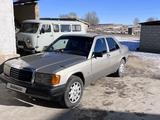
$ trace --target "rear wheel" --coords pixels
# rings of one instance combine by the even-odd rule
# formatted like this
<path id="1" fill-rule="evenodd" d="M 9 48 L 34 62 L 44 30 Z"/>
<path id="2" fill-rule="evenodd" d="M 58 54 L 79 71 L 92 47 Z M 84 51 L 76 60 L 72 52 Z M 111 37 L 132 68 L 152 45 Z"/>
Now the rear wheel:
<path id="1" fill-rule="evenodd" d="M 63 101 L 62 101 L 64 106 L 70 108 L 74 107 L 75 106 L 79 103 L 83 93 L 83 83 L 81 79 L 82 78 L 80 78 L 76 76 L 71 76 L 68 81 L 65 92 L 63 96 Z"/>
<path id="2" fill-rule="evenodd" d="M 124 59 L 122 59 L 120 63 L 120 65 L 118 69 L 115 74 L 117 77 L 124 77 L 125 71 L 125 67 L 126 63 Z"/>

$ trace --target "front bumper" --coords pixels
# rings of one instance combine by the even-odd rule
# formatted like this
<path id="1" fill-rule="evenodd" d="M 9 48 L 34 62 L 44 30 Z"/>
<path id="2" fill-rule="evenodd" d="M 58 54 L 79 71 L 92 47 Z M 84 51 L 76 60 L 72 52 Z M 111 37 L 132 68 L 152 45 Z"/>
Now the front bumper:
<path id="1" fill-rule="evenodd" d="M 65 90 L 65 85 L 57 86 L 57 87 L 46 85 L 35 83 L 29 83 L 17 80 L 14 79 L 3 74 L 0 75 L 0 80 L 2 80 L 2 82 L 7 83 L 5 84 L 9 83 L 20 86 L 26 88 L 26 92 L 24 94 L 35 97 L 48 100 L 52 100 L 56 98 L 56 97 L 60 97 L 62 94 L 63 96 L 63 94 Z"/>
<path id="2" fill-rule="evenodd" d="M 34 53 L 32 54 L 36 53 L 36 50 L 33 48 L 22 48 L 18 47 L 16 48 L 20 51 L 28 52 L 29 53 Z"/>

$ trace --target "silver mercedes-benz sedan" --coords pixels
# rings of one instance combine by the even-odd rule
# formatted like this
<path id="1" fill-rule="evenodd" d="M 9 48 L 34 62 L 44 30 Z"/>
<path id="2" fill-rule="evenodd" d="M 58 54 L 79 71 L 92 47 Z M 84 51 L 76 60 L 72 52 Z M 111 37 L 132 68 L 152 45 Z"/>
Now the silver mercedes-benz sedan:
<path id="1" fill-rule="evenodd" d="M 113 73 L 117 76 L 121 77 L 124 75 L 125 65 L 127 61 L 128 55 L 128 48 L 125 46 L 120 44 L 116 39 L 111 36 L 97 35 L 85 34 L 87 35 L 64 35 L 55 40 L 52 44 L 45 48 L 43 52 L 36 54 L 18 58 L 16 58 L 6 61 L 3 66 L 3 72 L 0 77 L 5 84 L 6 82 L 6 87 L 11 90 L 23 93 L 27 95 L 39 98 L 53 100 L 58 100 L 62 103 L 67 107 L 74 107 L 79 103 L 83 93 L 83 88 L 88 85 L 93 81 Z"/>

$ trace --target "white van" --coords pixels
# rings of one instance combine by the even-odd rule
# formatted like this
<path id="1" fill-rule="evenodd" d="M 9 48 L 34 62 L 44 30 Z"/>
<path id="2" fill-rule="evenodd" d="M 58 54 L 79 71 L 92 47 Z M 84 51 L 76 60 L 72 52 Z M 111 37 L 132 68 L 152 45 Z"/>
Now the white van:
<path id="1" fill-rule="evenodd" d="M 17 44 L 17 48 L 18 50 L 22 50 L 34 53 L 37 52 L 39 52 L 43 50 L 45 46 L 47 46 L 51 43 L 56 39 L 62 35 L 67 34 L 81 34 L 86 33 L 89 26 L 89 24 L 88 23 L 81 20 L 76 19 L 60 18 L 52 18 L 54 19 L 46 18 L 42 18 L 44 19 L 36 20 L 27 20 L 23 21 L 22 26 L 20 30 L 16 35 Z"/>

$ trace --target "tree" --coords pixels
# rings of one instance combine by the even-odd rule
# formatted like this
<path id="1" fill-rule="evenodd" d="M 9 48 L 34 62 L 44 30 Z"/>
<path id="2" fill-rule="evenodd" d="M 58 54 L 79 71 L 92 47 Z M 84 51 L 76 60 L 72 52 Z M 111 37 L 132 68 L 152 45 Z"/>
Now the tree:
<path id="1" fill-rule="evenodd" d="M 77 14 L 73 12 L 69 12 L 71 13 L 61 15 L 58 17 L 63 18 L 79 18 Z"/>
<path id="2" fill-rule="evenodd" d="M 158 19 L 154 17 L 151 17 L 146 20 L 147 22 L 152 21 L 156 21 Z"/>
<path id="3" fill-rule="evenodd" d="M 92 25 L 95 25 L 99 23 L 99 19 L 96 13 L 97 12 L 89 12 L 85 15 L 84 20 Z"/>
<path id="4" fill-rule="evenodd" d="M 135 25 L 138 25 L 140 22 L 139 18 L 135 18 L 133 21 L 134 26 Z"/>

